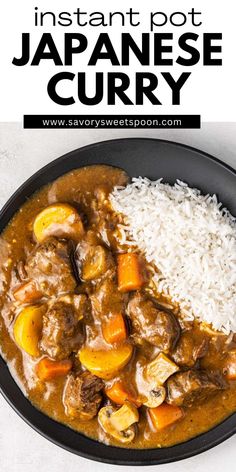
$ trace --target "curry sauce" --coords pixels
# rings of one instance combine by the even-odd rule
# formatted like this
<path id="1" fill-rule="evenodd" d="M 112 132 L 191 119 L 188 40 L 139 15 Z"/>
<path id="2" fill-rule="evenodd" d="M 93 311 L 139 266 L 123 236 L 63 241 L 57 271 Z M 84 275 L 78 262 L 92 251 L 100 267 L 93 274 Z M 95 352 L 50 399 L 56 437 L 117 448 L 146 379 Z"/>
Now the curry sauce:
<path id="1" fill-rule="evenodd" d="M 123 170 L 107 166 L 91 166 L 72 171 L 38 191 L 21 207 L 2 234 L 0 240 L 0 346 L 1 352 L 19 386 L 35 407 L 54 419 L 94 439 L 120 447 L 139 448 L 167 447 L 187 440 L 208 430 L 236 411 L 236 336 L 232 333 L 228 336 L 207 330 L 197 322 L 185 322 L 176 306 L 169 304 L 153 290 L 151 279 L 152 272 L 141 254 L 136 250 L 129 252 L 119 244 L 118 225 L 123 219 L 112 211 L 108 197 L 114 186 L 124 186 L 130 180 Z"/>

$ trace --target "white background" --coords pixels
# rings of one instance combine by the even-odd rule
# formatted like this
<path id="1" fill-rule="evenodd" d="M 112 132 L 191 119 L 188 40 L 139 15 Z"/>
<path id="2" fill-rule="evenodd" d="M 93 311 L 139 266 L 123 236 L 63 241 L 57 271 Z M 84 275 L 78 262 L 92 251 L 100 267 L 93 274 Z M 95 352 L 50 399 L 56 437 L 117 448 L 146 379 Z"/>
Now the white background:
<path id="1" fill-rule="evenodd" d="M 164 130 L 143 132 L 139 131 L 108 131 L 46 130 L 22 130 L 21 125 L 14 123 L 8 124 L 0 123 L 0 207 L 17 187 L 36 170 L 62 154 L 81 146 L 97 141 L 122 137 L 152 137 L 168 139 L 185 143 L 194 146 L 211 153 L 236 168 L 236 123 L 210 123 L 204 124 L 202 130 Z M 106 465 L 89 461 L 73 455 L 48 442 L 24 423 L 0 396 L 0 472 L 7 472 L 71 472 L 78 472 L 86 470 L 88 472 L 116 472 L 124 470 L 131 472 L 140 469 L 133 467 L 120 468 L 116 466 Z M 236 453 L 236 436 L 213 449 L 201 455 L 173 464 L 158 466 L 158 472 L 229 472 L 235 469 Z M 143 467 L 142 471 L 154 470 L 154 468 Z"/>
<path id="2" fill-rule="evenodd" d="M 202 114 L 203 121 L 234 121 L 236 103 L 235 84 L 236 66 L 235 43 L 235 28 L 236 6 L 235 0 L 228 0 L 224 3 L 220 0 L 180 0 L 176 1 L 172 0 L 150 0 L 146 1 L 136 0 L 120 0 L 116 3 L 105 0 L 80 0 L 56 0 L 39 0 L 32 2 L 32 0 L 9 0 L 1 2 L 0 29 L 1 64 L 0 121 L 20 121 L 23 114 L 64 113 L 68 114 L 99 113 L 153 113 L 181 113 Z M 154 32 L 172 32 L 177 37 L 186 31 L 194 31 L 200 35 L 204 32 L 223 32 L 223 67 L 207 66 L 203 67 L 202 62 L 193 67 L 187 68 L 178 65 L 172 66 L 152 67 L 140 66 L 136 59 L 132 59 L 130 67 L 112 67 L 108 61 L 100 61 L 96 67 L 85 67 L 99 32 L 108 32 L 119 56 L 119 39 L 121 31 L 133 32 L 134 37 L 137 41 L 141 32 L 149 32 L 149 11 L 162 11 L 169 14 L 175 11 L 187 12 L 193 7 L 202 13 L 203 26 L 193 27 L 189 21 L 184 27 L 175 27 L 168 25 L 161 28 L 156 28 Z M 54 104 L 47 95 L 47 84 L 50 77 L 62 70 L 77 72 L 87 70 L 88 86 L 89 94 L 94 91 L 94 71 L 121 71 L 129 74 L 131 79 L 130 96 L 134 96 L 134 84 L 133 80 L 135 71 L 147 71 L 156 73 L 158 77 L 161 71 L 173 72 L 175 79 L 185 70 L 192 70 L 192 74 L 183 87 L 181 94 L 181 106 L 171 106 L 171 93 L 163 78 L 159 77 L 159 84 L 157 94 L 163 106 L 153 106 L 147 100 L 144 106 L 126 106 L 119 102 L 114 106 L 106 106 L 106 96 L 101 104 L 95 107 L 85 107 L 78 102 L 71 106 L 64 107 Z M 72 31 L 88 34 L 89 45 L 87 54 L 78 55 L 73 67 L 56 67 L 52 61 L 44 61 L 38 66 L 15 67 L 11 64 L 13 57 L 21 57 L 21 32 L 32 32 L 32 54 L 43 32 L 52 32 L 59 51 L 63 56 L 63 33 Z M 137 28 L 126 27 L 122 29 L 118 23 L 111 28 L 80 28 L 76 26 L 68 27 L 34 27 L 34 6 L 43 11 L 74 11 L 77 6 L 88 12 L 100 10 L 106 12 L 119 10 L 125 11 L 130 7 L 141 11 L 142 25 Z M 73 84 L 63 81 L 63 94 L 68 95 L 72 91 L 76 96 L 76 82 Z M 174 42 L 174 57 L 176 58 L 178 51 Z"/>

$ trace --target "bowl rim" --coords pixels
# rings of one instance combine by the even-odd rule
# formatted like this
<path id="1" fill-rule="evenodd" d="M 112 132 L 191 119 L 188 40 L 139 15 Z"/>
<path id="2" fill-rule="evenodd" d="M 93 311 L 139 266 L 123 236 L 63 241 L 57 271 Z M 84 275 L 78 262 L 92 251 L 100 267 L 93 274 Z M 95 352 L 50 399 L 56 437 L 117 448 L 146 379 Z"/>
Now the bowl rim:
<path id="1" fill-rule="evenodd" d="M 0 353 L 0 371 L 5 369 L 9 374 L 11 378 L 9 382 L 15 386 L 24 397 L 26 407 L 39 417 L 39 424 L 42 417 L 54 428 L 59 428 L 65 432 L 70 431 L 83 441 L 83 446 L 78 442 L 78 448 L 71 446 L 61 439 L 56 439 L 52 433 L 47 433 L 44 426 L 36 425 L 22 409 L 14 400 L 7 385 L 4 385 L 4 381 L 0 379 L 0 392 L 8 403 L 19 416 L 30 426 L 45 438 L 60 447 L 68 451 L 85 458 L 100 462 L 119 465 L 134 466 L 154 465 L 168 463 L 185 459 L 199 454 L 214 447 L 232 436 L 236 433 L 236 413 L 234 413 L 213 428 L 189 440 L 170 447 L 163 448 L 141 449 L 130 449 L 111 446 L 99 442 L 73 430 L 49 417 L 36 408 L 24 395 L 17 385 L 14 379 L 11 375 L 6 363 Z M 56 167 L 62 162 L 71 157 L 77 154 L 114 143 L 119 144 L 127 141 L 131 142 L 144 141 L 142 142 L 152 141 L 156 143 L 163 143 L 184 149 L 189 151 L 216 163 L 222 168 L 226 169 L 236 177 L 236 170 L 226 163 L 208 153 L 191 146 L 186 145 L 182 143 L 163 139 L 135 137 L 133 138 L 124 138 L 104 140 L 87 145 L 71 151 L 53 160 L 38 170 L 23 183 L 16 190 L 3 206 L 0 212 L 0 235 L 17 210 L 11 211 L 12 206 L 17 198 L 46 172 Z M 37 186 L 39 190 L 45 184 Z M 5 216 L 7 221 L 1 224 Z M 75 168 L 84 167 L 78 164 Z M 28 193 L 33 196 L 34 190 Z M 48 183 L 54 180 L 49 178 Z M 105 165 L 113 165 L 107 162 Z M 72 169 L 65 172 L 66 173 L 71 171 Z"/>

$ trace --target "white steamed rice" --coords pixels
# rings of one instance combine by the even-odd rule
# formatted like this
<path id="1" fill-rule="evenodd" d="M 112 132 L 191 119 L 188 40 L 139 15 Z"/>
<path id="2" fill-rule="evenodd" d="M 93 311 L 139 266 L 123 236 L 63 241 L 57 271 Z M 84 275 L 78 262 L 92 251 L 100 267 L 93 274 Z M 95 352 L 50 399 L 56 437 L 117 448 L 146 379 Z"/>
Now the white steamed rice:
<path id="1" fill-rule="evenodd" d="M 132 246 L 136 245 L 144 254 L 148 262 L 152 263 L 157 267 L 153 280 L 159 292 L 169 296 L 178 303 L 183 314 L 188 318 L 196 317 L 201 321 L 211 324 L 214 329 L 223 331 L 227 334 L 231 331 L 236 332 L 236 220 L 217 200 L 216 195 L 201 195 L 199 190 L 191 188 L 185 183 L 177 180 L 174 186 L 162 183 L 162 179 L 155 181 L 140 177 L 133 179 L 131 184 L 124 188 L 116 187 L 110 196 L 110 200 L 115 211 L 124 214 L 124 224 L 120 225 L 120 243 Z"/>

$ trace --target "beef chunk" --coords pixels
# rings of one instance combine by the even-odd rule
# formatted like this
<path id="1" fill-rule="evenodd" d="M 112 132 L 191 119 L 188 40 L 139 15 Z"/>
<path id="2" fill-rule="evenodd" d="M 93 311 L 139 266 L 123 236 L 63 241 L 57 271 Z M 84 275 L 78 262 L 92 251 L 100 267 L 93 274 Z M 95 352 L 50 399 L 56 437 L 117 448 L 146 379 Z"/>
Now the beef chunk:
<path id="1" fill-rule="evenodd" d="M 81 323 L 80 324 L 81 315 L 80 310 L 76 309 L 76 305 L 62 301 L 57 301 L 52 304 L 43 316 L 43 327 L 40 345 L 41 350 L 54 359 L 66 359 L 72 352 L 76 352 L 81 346 L 84 340 L 84 336 Z"/>
<path id="2" fill-rule="evenodd" d="M 101 390 L 103 389 L 103 381 L 94 375 L 88 372 L 84 372 L 80 375 L 76 376 L 70 375 L 65 386 L 63 398 L 65 409 L 67 415 L 73 418 L 78 418 L 82 420 L 89 420 L 96 416 L 100 405 L 102 400 Z"/>
<path id="3" fill-rule="evenodd" d="M 218 375 L 214 375 L 202 370 L 189 370 L 184 372 L 179 372 L 168 379 L 167 384 L 167 392 L 168 390 L 167 402 L 179 406 L 191 406 L 194 404 L 198 404 L 203 402 L 216 393 L 221 390 L 225 388 L 224 380 Z"/>
<path id="4" fill-rule="evenodd" d="M 132 322 L 132 326 L 135 333 L 144 340 L 157 347 L 162 351 L 167 352 L 172 348 L 173 348 L 178 340 L 180 332 L 180 328 L 177 320 L 174 315 L 158 309 L 152 300 L 144 298 L 141 294 L 137 294 L 130 300 L 128 307 L 128 314 Z"/>
<path id="5" fill-rule="evenodd" d="M 122 313 L 124 310 L 124 303 L 128 296 L 121 294 L 118 290 L 117 286 L 113 277 L 110 277 L 105 279 L 102 283 L 97 286 L 96 289 L 90 298 L 92 307 L 92 312 L 94 317 L 102 319 L 102 320 L 111 313 Z"/>
<path id="6" fill-rule="evenodd" d="M 37 284 L 40 291 L 46 296 L 50 296 L 61 293 L 74 291 L 76 283 L 73 273 L 70 258 L 71 249 L 68 243 L 64 241 L 60 241 L 54 238 L 50 238 L 44 243 L 37 246 L 29 256 L 27 260 L 25 268 L 29 278 L 34 280 Z"/>
<path id="7" fill-rule="evenodd" d="M 202 358 L 206 354 L 208 346 L 207 338 L 203 337 L 201 338 L 194 336 L 191 330 L 183 333 L 180 338 L 176 347 L 172 353 L 172 357 L 175 363 L 176 363 L 180 366 L 189 367 L 193 367 L 198 359 Z"/>

